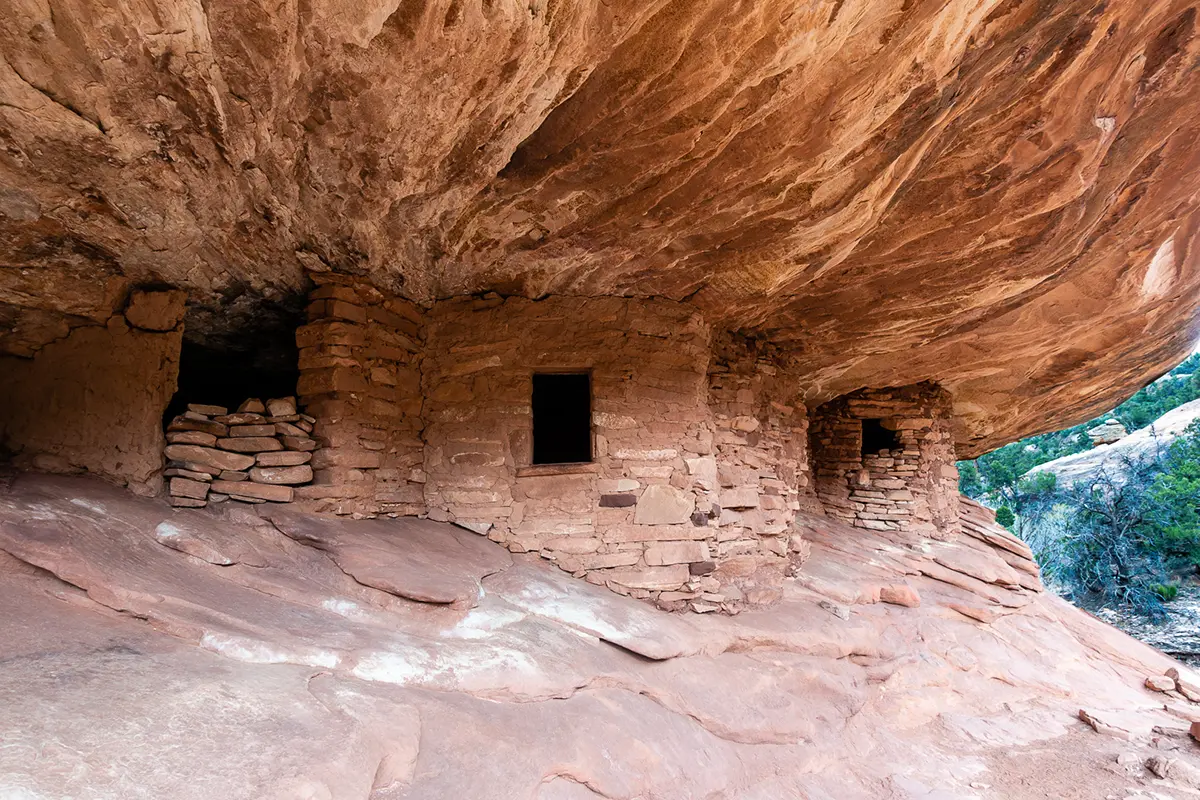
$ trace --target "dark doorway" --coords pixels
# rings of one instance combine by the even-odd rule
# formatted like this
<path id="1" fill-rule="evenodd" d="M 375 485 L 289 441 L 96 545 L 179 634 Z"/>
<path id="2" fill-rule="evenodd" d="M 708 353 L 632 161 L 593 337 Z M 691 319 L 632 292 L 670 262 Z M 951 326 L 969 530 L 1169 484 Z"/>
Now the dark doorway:
<path id="1" fill-rule="evenodd" d="M 298 351 L 295 340 L 295 329 L 304 323 L 304 297 L 300 295 L 273 302 L 246 293 L 212 306 L 190 306 L 185 317 L 185 330 L 180 356 L 178 387 L 164 417 L 169 421 L 190 403 L 224 406 L 232 410 L 249 398 L 268 399 L 295 395 L 299 376 Z"/>
<path id="2" fill-rule="evenodd" d="M 862 441 L 861 454 L 866 455 L 874 455 L 886 450 L 899 449 L 900 446 L 896 432 L 885 427 L 882 419 L 862 419 Z"/>
<path id="3" fill-rule="evenodd" d="M 533 375 L 532 407 L 533 419 L 533 465 L 591 462 L 592 455 L 590 374 L 582 373 L 544 373 Z"/>

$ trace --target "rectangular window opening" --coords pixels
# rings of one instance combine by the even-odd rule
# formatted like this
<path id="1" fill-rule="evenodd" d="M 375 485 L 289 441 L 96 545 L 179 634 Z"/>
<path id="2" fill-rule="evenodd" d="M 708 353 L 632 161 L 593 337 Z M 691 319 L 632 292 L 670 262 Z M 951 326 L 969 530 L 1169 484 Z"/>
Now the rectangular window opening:
<path id="1" fill-rule="evenodd" d="M 862 419 L 862 436 L 861 455 L 875 455 L 882 452 L 900 449 L 900 445 L 897 432 L 884 426 L 882 419 Z"/>
<path id="2" fill-rule="evenodd" d="M 586 463 L 592 460 L 591 403 L 590 375 L 586 373 L 538 373 L 533 375 L 532 407 L 533 423 L 533 465 Z"/>

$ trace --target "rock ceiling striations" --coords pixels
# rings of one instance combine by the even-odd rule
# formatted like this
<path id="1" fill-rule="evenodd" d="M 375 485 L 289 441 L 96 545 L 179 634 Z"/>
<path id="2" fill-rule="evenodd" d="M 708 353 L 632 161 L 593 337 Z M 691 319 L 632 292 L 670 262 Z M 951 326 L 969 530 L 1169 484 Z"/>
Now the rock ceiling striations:
<path id="1" fill-rule="evenodd" d="M 815 402 L 858 388 L 938 380 L 955 395 L 960 453 L 967 455 L 1107 408 L 1179 359 L 1198 332 L 1192 320 L 1200 295 L 1196 229 L 1200 173 L 1200 46 L 1194 2 L 875 0 L 808 2 L 705 0 L 317 0 L 313 2 L 0 0 L 0 350 L 25 355 L 77 325 L 103 320 L 132 284 L 172 284 L 213 308 L 247 296 L 282 302 L 305 287 L 307 270 L 362 273 L 419 301 L 466 293 L 662 296 L 695 304 L 713 323 L 787 344 Z"/>

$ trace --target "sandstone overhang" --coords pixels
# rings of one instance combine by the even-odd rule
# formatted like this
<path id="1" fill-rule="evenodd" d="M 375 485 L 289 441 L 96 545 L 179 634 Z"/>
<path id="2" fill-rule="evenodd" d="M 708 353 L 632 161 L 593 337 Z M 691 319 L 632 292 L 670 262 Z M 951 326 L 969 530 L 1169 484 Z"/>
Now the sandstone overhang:
<path id="1" fill-rule="evenodd" d="M 235 320 L 285 313 L 307 292 L 312 273 L 353 273 L 417 302 L 494 290 L 505 296 L 655 296 L 689 304 L 717 329 L 746 331 L 783 347 L 805 379 L 804 400 L 814 406 L 861 388 L 938 383 L 953 395 L 957 450 L 967 457 L 1029 433 L 1088 418 L 1171 366 L 1194 338 L 1200 276 L 1195 247 L 1200 134 L 1196 8 L 1189 3 L 1001 2 L 606 2 L 329 2 L 284 9 L 256 2 L 216 0 L 197 6 L 17 5 L 5 10 L 0 29 L 0 351 L 26 358 L 80 327 L 99 326 L 123 308 L 131 287 L 175 287 L 189 293 L 188 338 L 221 339 Z"/>

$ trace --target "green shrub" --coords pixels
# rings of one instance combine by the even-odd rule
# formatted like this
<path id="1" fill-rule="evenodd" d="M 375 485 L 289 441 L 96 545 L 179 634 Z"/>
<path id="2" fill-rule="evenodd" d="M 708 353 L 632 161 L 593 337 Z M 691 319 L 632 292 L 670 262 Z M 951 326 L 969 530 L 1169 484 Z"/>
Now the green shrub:
<path id="1" fill-rule="evenodd" d="M 1160 583 L 1150 584 L 1148 588 L 1157 595 L 1165 602 L 1169 602 L 1175 600 L 1178 595 L 1179 589 L 1179 585 L 1175 583 L 1164 584 Z"/>
<path id="2" fill-rule="evenodd" d="M 1008 506 L 1004 505 L 998 508 L 996 514 L 996 522 L 1007 529 L 1011 530 L 1015 522 L 1015 516 L 1012 510 Z"/>

